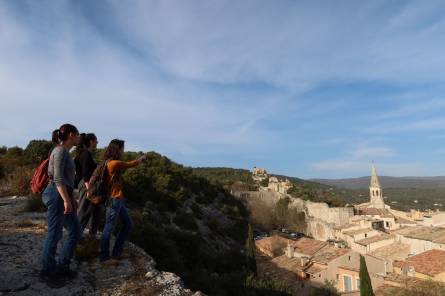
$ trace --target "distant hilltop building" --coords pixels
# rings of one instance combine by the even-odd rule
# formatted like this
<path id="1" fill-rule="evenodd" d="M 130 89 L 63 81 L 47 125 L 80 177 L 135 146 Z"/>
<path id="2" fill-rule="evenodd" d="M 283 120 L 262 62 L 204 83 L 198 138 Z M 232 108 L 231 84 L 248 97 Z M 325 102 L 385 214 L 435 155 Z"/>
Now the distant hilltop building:
<path id="1" fill-rule="evenodd" d="M 258 168 L 255 166 L 254 165 L 252 172 L 252 176 L 253 180 L 261 182 L 263 180 L 268 178 L 268 175 L 266 169 L 262 168 Z"/>
<path id="2" fill-rule="evenodd" d="M 266 169 L 262 168 L 253 167 L 252 173 L 252 177 L 254 181 L 260 182 L 267 179 L 268 181 L 268 185 L 267 187 L 263 187 L 263 191 L 275 192 L 283 194 L 286 194 L 289 189 L 293 186 L 291 182 L 287 179 L 284 181 L 279 180 L 277 177 L 273 176 L 269 177 L 269 176 Z"/>
<path id="3" fill-rule="evenodd" d="M 274 191 L 279 193 L 286 194 L 288 190 L 292 187 L 292 183 L 287 179 L 284 181 L 279 181 L 277 177 L 270 177 L 268 187 L 267 187 L 269 191 Z"/>

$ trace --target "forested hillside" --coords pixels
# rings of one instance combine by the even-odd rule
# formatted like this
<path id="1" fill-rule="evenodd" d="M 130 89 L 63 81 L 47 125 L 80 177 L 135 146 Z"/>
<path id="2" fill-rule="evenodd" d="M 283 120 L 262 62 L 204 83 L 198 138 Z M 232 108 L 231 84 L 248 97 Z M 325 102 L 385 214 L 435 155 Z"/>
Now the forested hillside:
<path id="1" fill-rule="evenodd" d="M 184 167 L 155 152 L 148 152 L 146 161 L 136 168 L 128 170 L 124 175 L 124 190 L 135 226 L 131 233 L 130 240 L 145 249 L 155 260 L 159 269 L 173 272 L 180 276 L 188 288 L 202 291 L 210 295 L 288 295 L 279 284 L 250 277 L 244 248 L 247 239 L 248 213 L 245 205 L 230 195 L 220 182 L 212 182 L 196 173 L 193 169 Z M 25 149 L 14 147 L 0 149 L 0 187 L 2 195 L 30 195 L 29 181 L 33 171 L 41 159 L 47 156 L 52 144 L 44 140 L 31 142 Z M 31 201 L 31 207 L 42 209 L 39 194 Z M 143 152 L 126 152 L 124 158 L 128 160 L 137 158 Z M 95 156 L 100 159 L 104 149 L 96 149 Z M 237 179 L 240 175 L 234 178 L 229 174 L 228 179 Z"/>

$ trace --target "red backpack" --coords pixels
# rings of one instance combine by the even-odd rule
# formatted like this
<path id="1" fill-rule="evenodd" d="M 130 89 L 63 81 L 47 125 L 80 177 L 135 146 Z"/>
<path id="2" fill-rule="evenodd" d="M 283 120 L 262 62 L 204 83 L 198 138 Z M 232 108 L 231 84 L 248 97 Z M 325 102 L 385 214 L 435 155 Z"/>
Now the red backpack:
<path id="1" fill-rule="evenodd" d="M 34 193 L 42 193 L 45 189 L 49 182 L 49 177 L 48 173 L 49 161 L 50 152 L 48 157 L 41 162 L 34 172 L 30 183 L 31 187 L 31 191 Z"/>

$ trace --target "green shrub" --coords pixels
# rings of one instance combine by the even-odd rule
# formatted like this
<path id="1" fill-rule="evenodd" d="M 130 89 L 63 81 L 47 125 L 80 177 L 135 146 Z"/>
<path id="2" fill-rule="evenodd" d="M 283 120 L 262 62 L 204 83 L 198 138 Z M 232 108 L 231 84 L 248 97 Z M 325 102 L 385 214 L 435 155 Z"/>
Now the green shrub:
<path id="1" fill-rule="evenodd" d="M 291 295 L 291 292 L 289 288 L 287 288 L 286 284 L 282 282 L 277 280 L 267 279 L 261 279 L 252 275 L 246 277 L 245 286 L 248 289 L 244 295 L 267 296 L 269 295 L 274 296 L 284 296 Z"/>
<path id="2" fill-rule="evenodd" d="M 315 289 L 311 292 L 311 296 L 340 296 L 335 286 L 335 281 L 331 281 L 325 280 L 325 281 L 322 287 L 320 288 Z"/>
<path id="3" fill-rule="evenodd" d="M 198 230 L 198 226 L 193 216 L 193 215 L 183 211 L 177 213 L 173 220 L 174 223 L 180 227 L 191 231 L 196 231 Z"/>
<path id="4" fill-rule="evenodd" d="M 200 207 L 197 203 L 194 202 L 190 207 L 193 212 L 195 216 L 196 217 L 200 219 L 202 218 L 203 214 L 203 213 Z"/>
<path id="5" fill-rule="evenodd" d="M 29 163 L 37 163 L 44 159 L 48 156 L 50 150 L 53 146 L 52 142 L 51 141 L 41 140 L 31 140 L 25 149 L 23 154 L 26 159 Z"/>
<path id="6" fill-rule="evenodd" d="M 6 175 L 4 165 L 3 167 L 2 163 L 0 163 L 0 180 L 2 180 L 5 176 Z"/>
<path id="7" fill-rule="evenodd" d="M 17 146 L 13 146 L 15 147 L 10 147 L 7 149 L 6 156 L 7 157 L 13 158 L 14 157 L 19 157 L 23 156 L 23 149 Z"/>
<path id="8" fill-rule="evenodd" d="M 206 223 L 206 224 L 212 232 L 219 233 L 220 229 L 220 225 L 219 223 L 216 219 L 212 218 L 213 219 L 209 219 Z"/>
<path id="9" fill-rule="evenodd" d="M 213 200 L 213 198 L 208 195 L 204 195 L 202 194 L 198 196 L 197 196 L 195 200 L 196 200 L 196 202 L 200 204 L 207 205 L 211 204 Z"/>

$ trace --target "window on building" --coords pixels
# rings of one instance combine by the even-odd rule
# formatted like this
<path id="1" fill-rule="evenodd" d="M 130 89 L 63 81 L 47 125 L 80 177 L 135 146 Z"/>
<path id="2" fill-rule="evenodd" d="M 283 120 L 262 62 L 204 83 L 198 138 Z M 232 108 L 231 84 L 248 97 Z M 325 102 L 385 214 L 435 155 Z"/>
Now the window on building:
<path id="1" fill-rule="evenodd" d="M 352 291 L 352 277 L 347 275 L 344 275 L 343 278 L 343 282 L 344 292 L 348 292 Z"/>
<path id="2" fill-rule="evenodd" d="M 356 290 L 360 290 L 360 278 L 356 278 Z"/>
<path id="3" fill-rule="evenodd" d="M 367 234 L 365 233 L 364 237 L 365 235 L 365 238 L 367 238 Z"/>
<path id="4" fill-rule="evenodd" d="M 351 261 L 351 256 L 348 256 L 348 260 Z"/>
<path id="5" fill-rule="evenodd" d="M 386 227 L 388 227 L 389 229 L 390 225 L 388 221 L 387 220 L 386 223 Z"/>
<path id="6" fill-rule="evenodd" d="M 339 274 L 336 274 L 336 278 L 338 281 L 339 277 Z"/>

